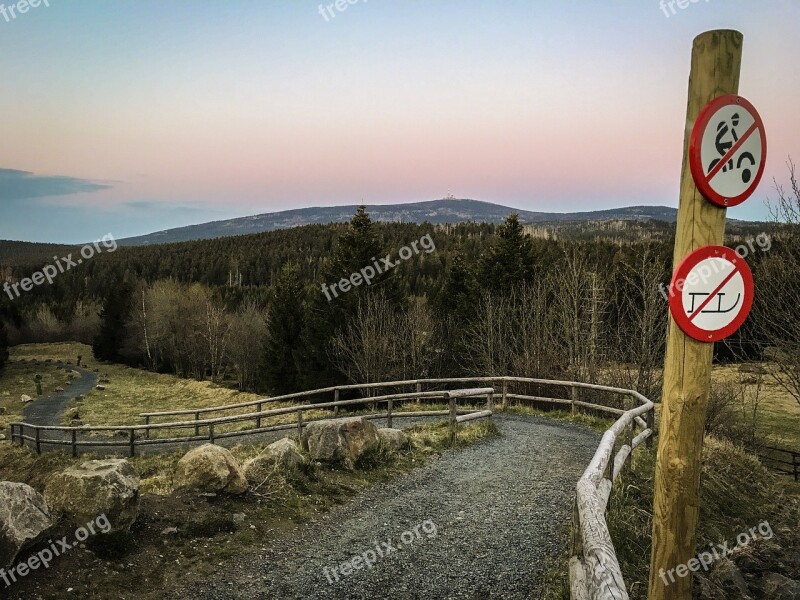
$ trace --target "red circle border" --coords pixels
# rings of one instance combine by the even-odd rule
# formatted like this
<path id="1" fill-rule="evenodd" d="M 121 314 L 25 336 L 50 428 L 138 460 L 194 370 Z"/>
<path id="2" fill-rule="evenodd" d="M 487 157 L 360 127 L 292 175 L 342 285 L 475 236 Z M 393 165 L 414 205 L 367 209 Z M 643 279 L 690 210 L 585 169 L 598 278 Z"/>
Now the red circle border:
<path id="1" fill-rule="evenodd" d="M 705 198 L 714 204 L 724 208 L 736 206 L 744 202 L 752 196 L 760 183 L 764 173 L 767 159 L 767 137 L 762 118 L 754 106 L 747 99 L 735 94 L 721 96 L 710 102 L 700 113 L 693 129 L 690 140 L 689 153 L 690 168 L 696 185 Z M 759 170 L 749 189 L 739 196 L 732 198 L 726 198 L 713 190 L 707 177 L 702 162 L 702 139 L 712 117 L 721 107 L 738 104 L 750 112 L 753 116 L 761 134 L 762 140 L 762 157 Z"/>
<path id="2" fill-rule="evenodd" d="M 734 334 L 745 322 L 752 308 L 755 292 L 752 272 L 745 259 L 740 256 L 732 249 L 722 246 L 706 246 L 695 251 L 686 256 L 676 270 L 669 288 L 669 299 L 670 311 L 674 320 L 684 333 L 697 341 L 710 343 L 720 341 Z M 714 331 L 709 331 L 696 326 L 685 312 L 683 305 L 682 291 L 676 289 L 677 281 L 685 281 L 694 267 L 703 261 L 710 258 L 721 258 L 727 260 L 736 266 L 744 281 L 744 304 L 736 318 L 724 328 Z"/>

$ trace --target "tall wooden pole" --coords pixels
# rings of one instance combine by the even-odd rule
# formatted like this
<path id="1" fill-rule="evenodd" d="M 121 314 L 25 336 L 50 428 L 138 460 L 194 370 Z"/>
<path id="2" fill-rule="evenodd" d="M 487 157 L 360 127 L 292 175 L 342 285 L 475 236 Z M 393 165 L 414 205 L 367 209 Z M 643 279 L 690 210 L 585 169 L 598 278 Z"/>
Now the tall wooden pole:
<path id="1" fill-rule="evenodd" d="M 692 574 L 680 578 L 678 573 L 696 554 L 696 528 L 698 520 L 701 455 L 711 378 L 713 344 L 698 342 L 685 335 L 670 316 L 661 411 L 661 423 L 655 477 L 654 515 L 649 600 L 691 600 Z M 703 33 L 694 40 L 689 90 L 680 199 L 673 264 L 675 268 L 690 252 L 707 245 L 722 245 L 724 237 L 726 210 L 706 201 L 696 187 L 689 166 L 688 149 L 691 133 L 701 109 L 708 103 L 721 95 L 738 93 L 743 35 L 737 31 L 719 30 Z"/>

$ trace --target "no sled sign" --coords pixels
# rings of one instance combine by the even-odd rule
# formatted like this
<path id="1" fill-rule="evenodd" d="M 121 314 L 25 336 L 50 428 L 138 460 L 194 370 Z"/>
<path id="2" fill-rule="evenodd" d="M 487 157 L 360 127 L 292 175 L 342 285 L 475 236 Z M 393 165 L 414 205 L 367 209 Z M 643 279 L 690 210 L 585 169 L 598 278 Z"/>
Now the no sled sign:
<path id="1" fill-rule="evenodd" d="M 731 207 L 743 203 L 752 195 L 760 183 L 765 168 L 767 152 L 767 141 L 763 121 L 754 106 L 745 99 L 737 95 L 724 95 L 712 101 L 701 111 L 690 138 L 689 158 L 692 175 L 699 190 L 711 202 L 722 207 Z"/>
<path id="2" fill-rule="evenodd" d="M 754 300 L 754 286 L 752 273 L 745 260 L 733 250 L 722 246 L 707 246 L 693 252 L 682 261 L 675 273 L 670 288 L 670 311 L 677 324 L 687 336 L 702 342 L 715 342 L 723 340 L 737 331 L 748 317 Z"/>

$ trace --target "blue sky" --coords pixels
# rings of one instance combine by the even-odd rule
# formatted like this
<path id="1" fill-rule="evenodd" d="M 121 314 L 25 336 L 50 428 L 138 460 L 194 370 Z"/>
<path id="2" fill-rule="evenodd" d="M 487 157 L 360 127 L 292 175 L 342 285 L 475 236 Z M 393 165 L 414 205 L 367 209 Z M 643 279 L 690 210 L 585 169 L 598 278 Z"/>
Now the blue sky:
<path id="1" fill-rule="evenodd" d="M 314 0 L 241 1 L 51 0 L 8 21 L 0 15 L 0 114 L 5 115 L 0 153 L 0 239 L 81 243 L 110 233 L 118 238 L 210 220 L 315 205 L 412 202 L 453 194 L 531 210 L 573 211 L 637 204 L 677 205 L 691 39 L 706 29 L 735 28 L 746 34 L 741 93 L 755 103 L 764 117 L 770 142 L 768 174 L 754 198 L 729 212 L 732 218 L 763 219 L 774 176 L 785 182 L 787 156 L 798 155 L 800 80 L 792 69 L 800 60 L 800 0 L 702 0 L 666 17 L 657 0 L 548 2 L 513 0 L 441 0 L 437 1 L 361 0 L 325 20 Z"/>

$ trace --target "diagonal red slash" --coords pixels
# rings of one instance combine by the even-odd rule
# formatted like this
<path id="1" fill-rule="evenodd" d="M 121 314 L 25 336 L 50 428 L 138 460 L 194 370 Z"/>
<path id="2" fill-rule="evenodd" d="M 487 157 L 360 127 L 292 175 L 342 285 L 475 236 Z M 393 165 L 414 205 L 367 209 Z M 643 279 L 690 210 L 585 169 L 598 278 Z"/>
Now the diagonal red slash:
<path id="1" fill-rule="evenodd" d="M 734 263 L 734 269 L 720 284 L 701 304 L 689 317 L 690 322 L 694 320 L 702 311 L 725 286 L 735 275 L 739 273 L 739 269 Z"/>
<path id="2" fill-rule="evenodd" d="M 758 122 L 754 122 L 753 124 L 737 142 L 733 146 L 731 149 L 715 167 L 707 174 L 707 180 L 710 182 L 724 167 L 733 157 L 735 154 L 754 132 L 759 129 Z"/>

